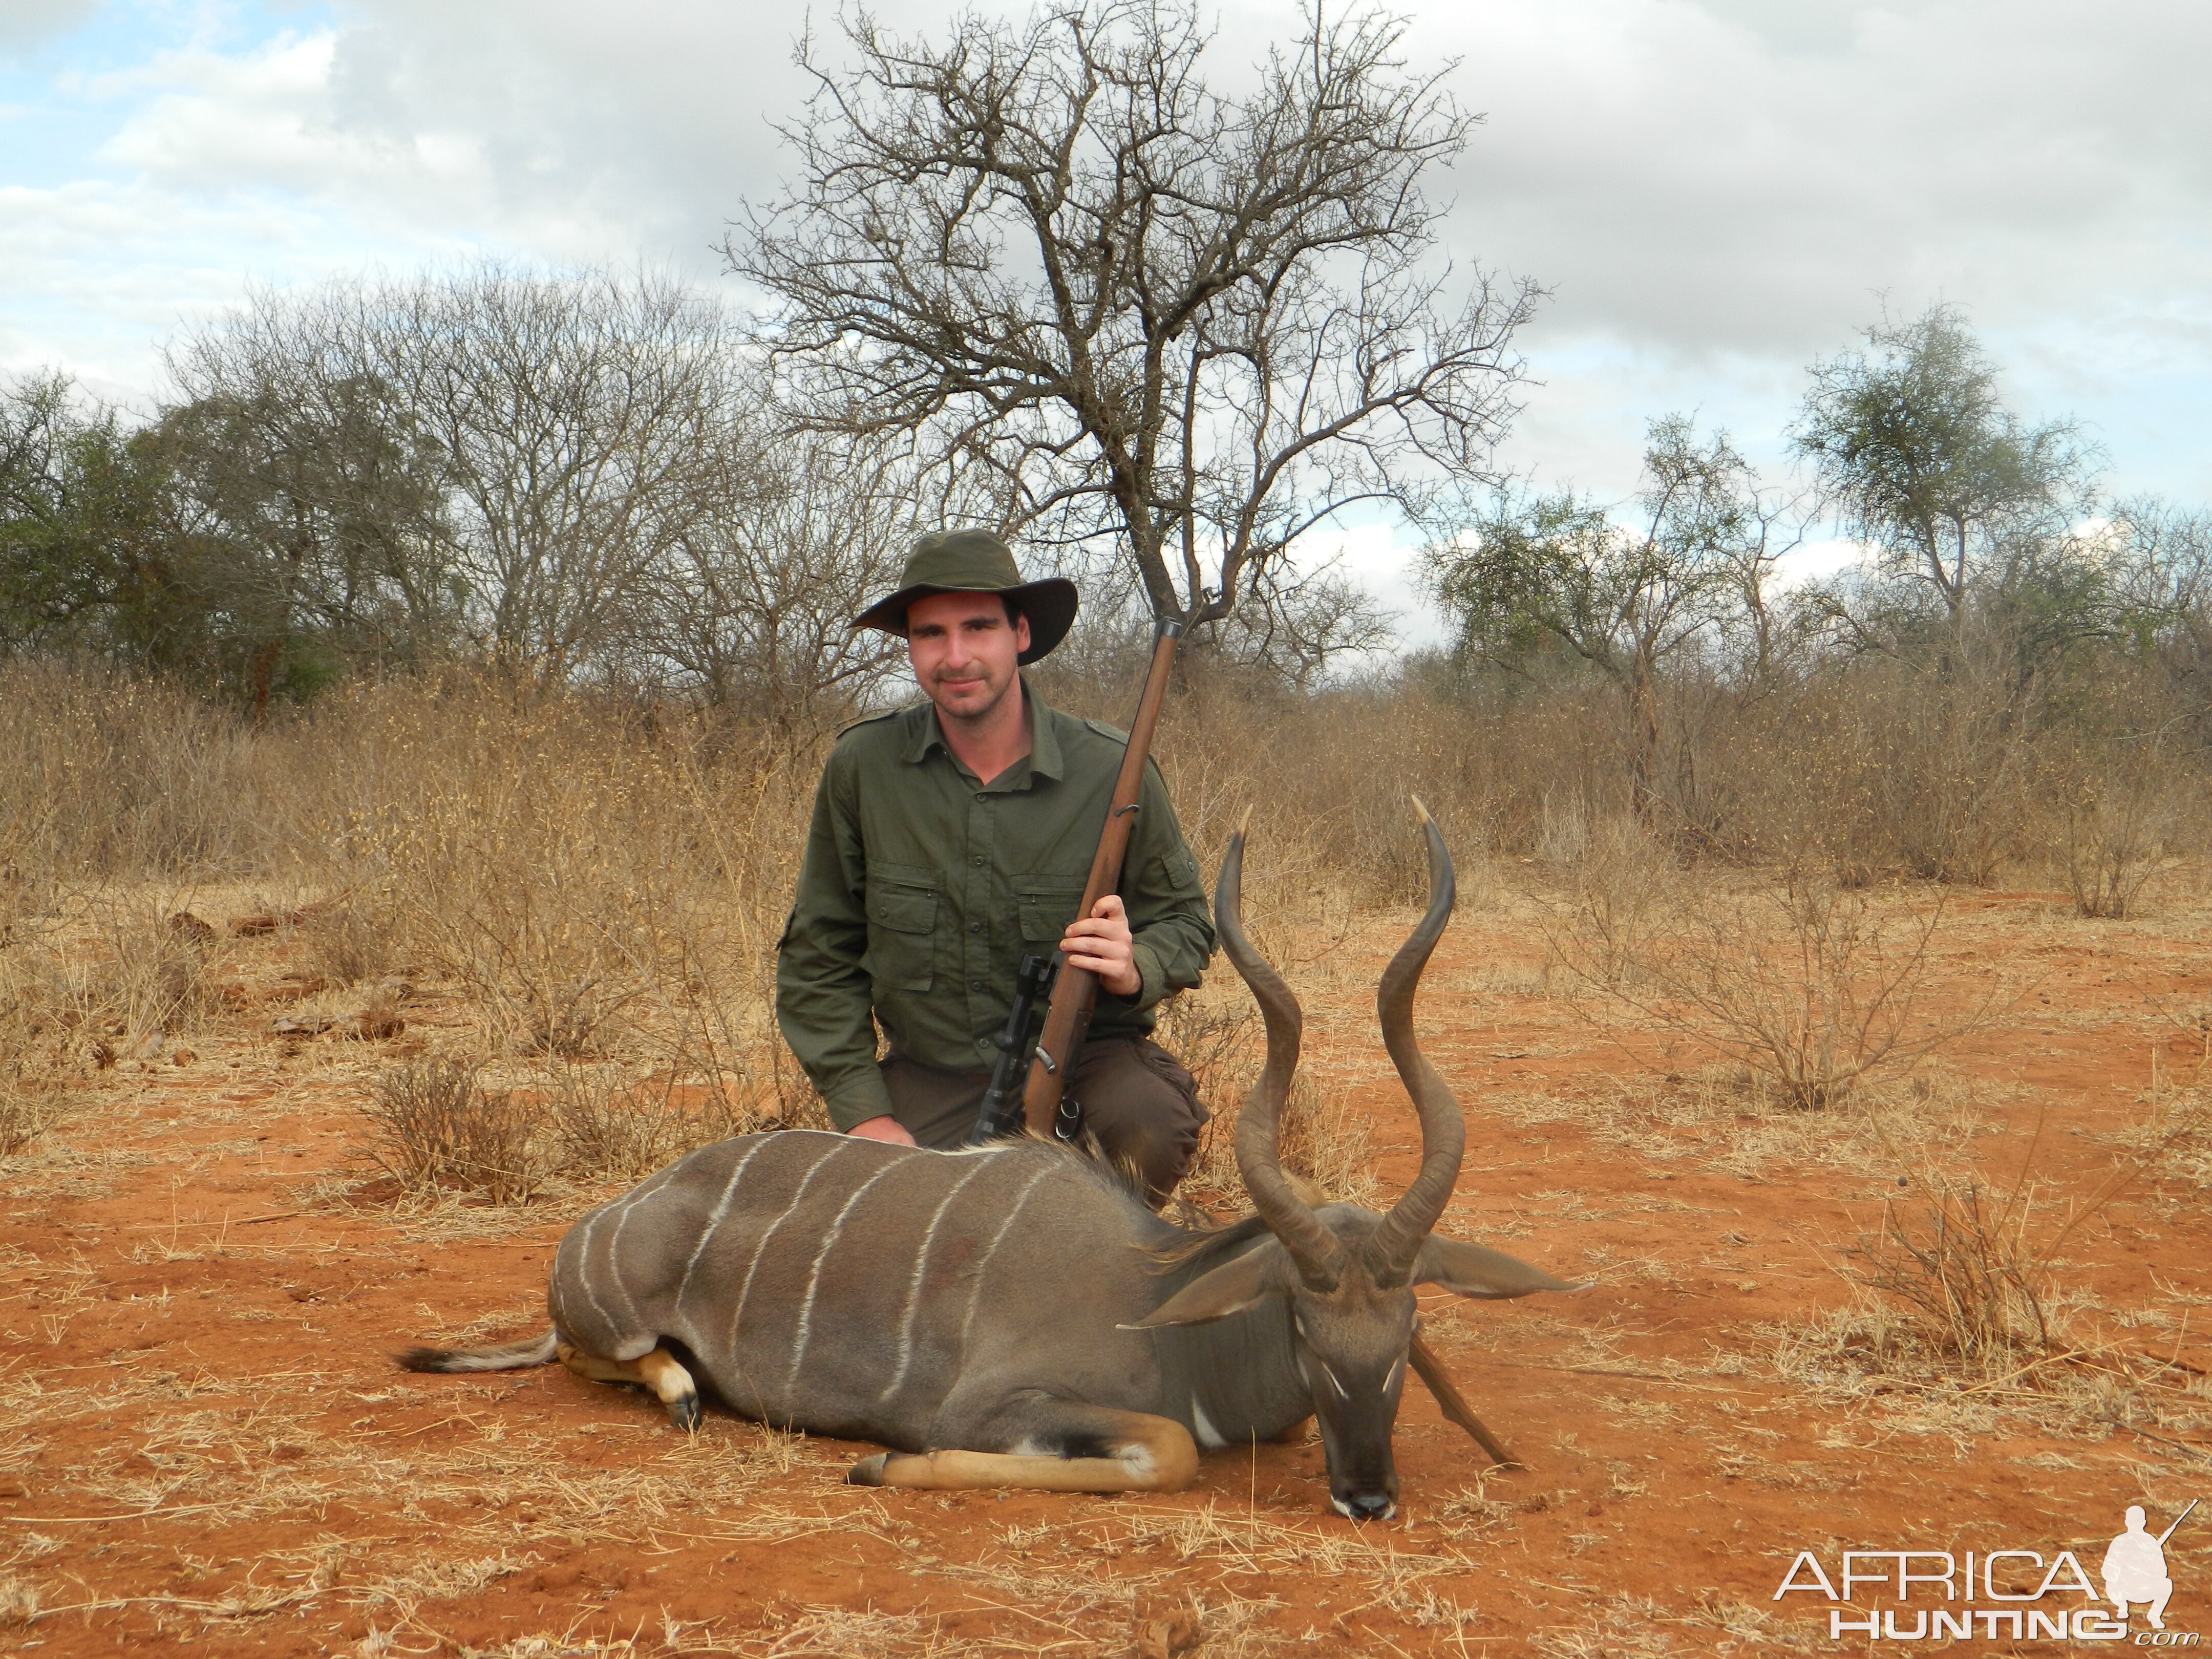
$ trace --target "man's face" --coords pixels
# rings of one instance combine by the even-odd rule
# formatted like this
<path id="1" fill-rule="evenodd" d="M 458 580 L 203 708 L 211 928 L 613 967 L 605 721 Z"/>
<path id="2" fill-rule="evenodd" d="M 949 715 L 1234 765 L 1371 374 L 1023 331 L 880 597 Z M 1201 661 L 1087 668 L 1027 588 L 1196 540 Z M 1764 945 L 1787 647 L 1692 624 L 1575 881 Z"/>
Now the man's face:
<path id="1" fill-rule="evenodd" d="M 1030 635 L 1026 617 L 1009 623 L 1004 599 L 991 593 L 946 593 L 926 596 L 908 605 L 907 617 L 910 662 L 919 684 L 945 717 L 972 721 L 989 713 L 1016 682 L 1018 656 L 1030 646 Z"/>

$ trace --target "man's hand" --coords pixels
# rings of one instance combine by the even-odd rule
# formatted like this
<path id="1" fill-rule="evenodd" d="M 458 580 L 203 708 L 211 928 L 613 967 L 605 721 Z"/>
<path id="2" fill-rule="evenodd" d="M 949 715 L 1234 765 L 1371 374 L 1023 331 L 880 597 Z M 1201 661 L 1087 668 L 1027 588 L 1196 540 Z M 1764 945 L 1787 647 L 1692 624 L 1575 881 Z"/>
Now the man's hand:
<path id="1" fill-rule="evenodd" d="M 1060 946 L 1068 965 L 1094 974 L 1102 989 L 1117 997 L 1133 997 L 1141 990 L 1141 975 L 1133 961 L 1133 939 L 1120 895 L 1108 894 L 1097 902 L 1090 918 L 1079 918 L 1069 925 Z"/>
<path id="2" fill-rule="evenodd" d="M 891 1115 L 883 1115 L 862 1121 L 846 1132 L 850 1135 L 895 1145 L 911 1146 L 917 1145 L 911 1133 Z"/>

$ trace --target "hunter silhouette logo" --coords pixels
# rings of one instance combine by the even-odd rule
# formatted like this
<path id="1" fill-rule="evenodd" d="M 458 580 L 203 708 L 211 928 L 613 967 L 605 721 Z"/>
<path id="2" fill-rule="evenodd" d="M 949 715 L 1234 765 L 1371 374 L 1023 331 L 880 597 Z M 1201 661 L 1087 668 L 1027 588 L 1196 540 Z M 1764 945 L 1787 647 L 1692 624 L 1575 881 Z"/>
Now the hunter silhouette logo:
<path id="1" fill-rule="evenodd" d="M 2147 1618 L 2154 1630 L 2164 1631 L 2163 1612 L 2174 1588 L 2164 1564 L 2163 1545 L 2199 1501 L 2195 1499 L 2162 1533 L 2153 1538 L 2147 1531 L 2146 1513 L 2142 1506 L 2130 1506 L 2124 1514 L 2126 1530 L 2110 1542 L 2101 1565 L 2106 1597 L 2117 1607 L 2118 1620 L 2128 1620 L 2130 1603 L 2147 1603 Z"/>
<path id="2" fill-rule="evenodd" d="M 2039 1551 L 2014 1548 L 1958 1553 L 1937 1549 L 1844 1551 L 1833 1577 L 1813 1550 L 1799 1551 L 1771 1597 L 1776 1601 L 1792 1593 L 1810 1593 L 1844 1605 L 1827 1609 L 1831 1641 L 1850 1636 L 1900 1641 L 1984 1638 L 2127 1642 L 2143 1647 L 2196 1647 L 2201 1640 L 2197 1632 L 2167 1630 L 2163 1615 L 2174 1589 L 2163 1547 L 2201 1500 L 2193 1499 L 2160 1534 L 2150 1533 L 2145 1508 L 2130 1505 L 2124 1515 L 2124 1530 L 2112 1539 L 2100 1564 L 2102 1593 L 2073 1550 L 2062 1550 L 2048 1560 Z M 2131 1632 L 2130 1620 L 2132 1609 L 2141 1608 L 2149 1628 Z M 1879 1595 L 1900 1605 L 1871 1607 L 1861 1598 Z M 2079 1605 L 2066 1605 L 2069 1594 L 2081 1597 Z M 1912 1607 L 1915 1599 L 1944 1605 Z"/>

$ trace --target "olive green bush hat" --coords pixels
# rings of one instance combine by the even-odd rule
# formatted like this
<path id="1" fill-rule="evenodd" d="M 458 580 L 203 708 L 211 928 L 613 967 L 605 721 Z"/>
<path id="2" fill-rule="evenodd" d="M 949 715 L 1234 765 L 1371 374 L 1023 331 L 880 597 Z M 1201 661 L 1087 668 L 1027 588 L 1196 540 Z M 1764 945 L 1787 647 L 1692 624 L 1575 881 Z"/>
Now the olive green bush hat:
<path id="1" fill-rule="evenodd" d="M 1000 538 L 984 531 L 965 530 L 931 534 L 916 542 L 905 565 L 900 589 L 854 617 L 852 627 L 874 627 L 903 637 L 907 634 L 906 609 L 915 599 L 943 592 L 988 592 L 1002 594 L 1012 600 L 1028 621 L 1031 637 L 1029 648 L 1019 655 L 1018 663 L 1025 665 L 1043 658 L 1066 637 L 1076 614 L 1079 598 L 1073 582 L 1060 577 L 1024 583 L 1011 551 Z"/>

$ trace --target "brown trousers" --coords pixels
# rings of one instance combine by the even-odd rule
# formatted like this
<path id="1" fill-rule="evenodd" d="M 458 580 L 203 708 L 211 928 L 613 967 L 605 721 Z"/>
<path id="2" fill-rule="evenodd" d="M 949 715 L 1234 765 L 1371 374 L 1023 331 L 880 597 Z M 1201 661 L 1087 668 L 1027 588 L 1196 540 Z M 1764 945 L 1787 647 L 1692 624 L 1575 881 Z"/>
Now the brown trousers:
<path id="1" fill-rule="evenodd" d="M 1067 1092 L 1082 1104 L 1084 1127 L 1109 1159 L 1139 1174 L 1155 1207 L 1164 1201 L 1187 1169 L 1209 1114 L 1198 1099 L 1195 1079 L 1170 1054 L 1146 1039 L 1117 1036 L 1086 1042 L 1068 1079 Z M 927 1066 L 894 1053 L 879 1063 L 896 1119 L 922 1146 L 950 1150 L 965 1145 L 988 1082 L 988 1073 L 951 1072 Z"/>

